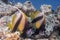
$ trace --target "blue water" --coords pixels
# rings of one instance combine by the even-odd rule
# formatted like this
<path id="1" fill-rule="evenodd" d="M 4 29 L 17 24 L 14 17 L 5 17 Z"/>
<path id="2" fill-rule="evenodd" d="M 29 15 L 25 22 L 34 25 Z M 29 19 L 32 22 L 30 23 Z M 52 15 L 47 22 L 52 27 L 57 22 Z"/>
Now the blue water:
<path id="1" fill-rule="evenodd" d="M 41 5 L 44 4 L 48 4 L 52 5 L 52 9 L 55 10 L 56 10 L 57 6 L 60 6 L 60 0 L 30 0 L 37 10 L 39 10 Z M 28 0 L 8 0 L 15 3 L 19 2 L 23 3 Z"/>

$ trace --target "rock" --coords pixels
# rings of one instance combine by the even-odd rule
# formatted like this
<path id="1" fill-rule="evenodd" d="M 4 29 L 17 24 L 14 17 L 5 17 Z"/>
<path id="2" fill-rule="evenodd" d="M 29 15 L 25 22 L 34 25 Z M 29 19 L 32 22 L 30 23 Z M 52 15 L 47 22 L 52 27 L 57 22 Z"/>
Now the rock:
<path id="1" fill-rule="evenodd" d="M 30 1 L 26 1 L 23 6 L 23 10 L 26 12 L 29 12 L 36 11 L 36 10 Z"/>
<path id="2" fill-rule="evenodd" d="M 46 13 L 47 12 L 51 12 L 51 7 L 53 6 L 49 5 L 47 5 L 43 4 L 45 5 L 41 5 L 40 9 L 44 12 Z"/>
<path id="3" fill-rule="evenodd" d="M 16 7 L 20 9 L 23 7 L 23 4 L 19 2 L 16 4 L 15 5 Z"/>

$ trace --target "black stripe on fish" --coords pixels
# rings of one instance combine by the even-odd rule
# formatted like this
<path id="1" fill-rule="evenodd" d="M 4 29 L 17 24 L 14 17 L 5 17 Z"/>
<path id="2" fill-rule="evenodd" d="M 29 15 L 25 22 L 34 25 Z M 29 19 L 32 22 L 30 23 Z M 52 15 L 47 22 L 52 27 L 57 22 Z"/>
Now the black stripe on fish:
<path id="1" fill-rule="evenodd" d="M 17 10 L 16 10 L 12 12 L 10 16 L 14 14 L 15 14 L 15 12 L 19 11 Z"/>
<path id="2" fill-rule="evenodd" d="M 24 38 L 28 37 L 27 36 L 26 32 L 28 28 L 28 23 L 26 18 L 25 20 L 25 25 L 23 31 L 23 32 L 20 36 Z"/>
<path id="3" fill-rule="evenodd" d="M 13 30 L 11 31 L 14 32 L 17 30 L 17 29 L 21 21 L 22 17 L 22 14 L 14 26 Z"/>
<path id="4" fill-rule="evenodd" d="M 0 15 L 0 19 L 1 18 L 5 15 Z"/>
<path id="5" fill-rule="evenodd" d="M 34 19 L 33 19 L 31 23 L 34 23 L 42 19 L 43 17 L 44 16 L 40 16 L 38 17 Z"/>

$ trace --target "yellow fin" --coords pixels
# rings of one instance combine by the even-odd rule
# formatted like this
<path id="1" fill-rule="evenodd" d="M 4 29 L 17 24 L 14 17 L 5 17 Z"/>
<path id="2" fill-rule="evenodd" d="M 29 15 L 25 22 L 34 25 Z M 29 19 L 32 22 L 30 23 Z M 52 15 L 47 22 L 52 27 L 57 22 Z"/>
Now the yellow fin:
<path id="1" fill-rule="evenodd" d="M 38 22 L 37 20 L 36 24 L 36 28 L 39 29 L 41 25 L 39 20 Z"/>
<path id="2" fill-rule="evenodd" d="M 9 24 L 8 22 L 8 27 L 9 27 L 11 31 L 13 26 L 12 24 L 11 21 Z"/>
<path id="3" fill-rule="evenodd" d="M 40 11 L 36 11 L 31 13 L 31 18 L 32 20 L 38 15 Z"/>
<path id="4" fill-rule="evenodd" d="M 12 17 L 12 21 L 8 23 L 8 28 L 9 26 L 10 30 L 12 30 L 14 26 L 14 21 L 16 17 L 16 15 L 15 13 Z"/>

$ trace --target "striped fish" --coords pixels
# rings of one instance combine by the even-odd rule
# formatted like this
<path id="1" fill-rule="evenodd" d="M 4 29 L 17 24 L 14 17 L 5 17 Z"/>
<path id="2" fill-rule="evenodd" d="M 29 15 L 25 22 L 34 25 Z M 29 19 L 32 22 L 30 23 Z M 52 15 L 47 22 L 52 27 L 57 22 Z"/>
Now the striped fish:
<path id="1" fill-rule="evenodd" d="M 45 23 L 45 19 L 44 14 L 39 11 L 34 11 L 36 12 L 31 13 L 31 17 L 32 21 L 31 23 L 35 23 L 36 30 L 37 29 L 39 29 L 44 21 L 44 25 Z"/>
<path id="2" fill-rule="evenodd" d="M 44 13 L 39 11 L 36 11 L 32 13 L 31 18 L 32 18 L 32 22 L 30 23 L 35 24 L 33 26 L 35 29 L 35 33 L 33 35 L 39 34 L 40 31 L 43 31 L 41 32 L 45 31 L 45 18 Z"/>
<path id="3" fill-rule="evenodd" d="M 16 32 L 14 31 L 18 30 L 22 33 L 25 27 L 27 21 L 27 17 L 21 10 L 17 10 L 19 11 L 15 12 L 15 14 L 13 14 L 12 19 L 12 21 L 8 24 L 10 28 L 12 31 L 12 32 Z"/>

